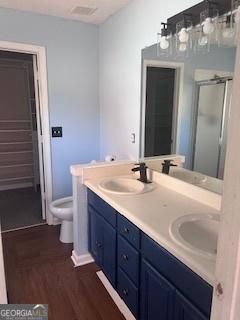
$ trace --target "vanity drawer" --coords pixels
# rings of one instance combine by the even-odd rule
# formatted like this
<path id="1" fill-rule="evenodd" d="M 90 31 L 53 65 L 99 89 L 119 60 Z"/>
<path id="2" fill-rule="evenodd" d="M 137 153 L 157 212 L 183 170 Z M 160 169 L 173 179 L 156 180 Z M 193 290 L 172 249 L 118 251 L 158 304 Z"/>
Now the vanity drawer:
<path id="1" fill-rule="evenodd" d="M 140 230 L 133 224 L 123 216 L 120 214 L 118 214 L 118 232 L 126 239 L 137 249 L 139 250 L 140 248 Z"/>
<path id="2" fill-rule="evenodd" d="M 120 296 L 124 301 L 135 317 L 137 318 L 138 314 L 138 290 L 135 286 L 122 270 L 118 267 L 118 281 L 117 290 Z"/>
<path id="3" fill-rule="evenodd" d="M 115 210 L 102 199 L 93 192 L 92 191 L 88 189 L 88 204 L 92 206 L 100 215 L 114 227 L 116 227 L 117 213 Z"/>
<path id="4" fill-rule="evenodd" d="M 139 252 L 135 249 L 124 239 L 119 234 L 118 239 L 118 266 L 122 268 L 138 288 L 139 280 Z"/>
<path id="5" fill-rule="evenodd" d="M 142 256 L 157 270 L 182 293 L 191 302 L 202 312 L 208 317 L 210 317 L 212 298 L 213 288 L 204 280 L 166 250 L 146 235 L 142 233 Z"/>

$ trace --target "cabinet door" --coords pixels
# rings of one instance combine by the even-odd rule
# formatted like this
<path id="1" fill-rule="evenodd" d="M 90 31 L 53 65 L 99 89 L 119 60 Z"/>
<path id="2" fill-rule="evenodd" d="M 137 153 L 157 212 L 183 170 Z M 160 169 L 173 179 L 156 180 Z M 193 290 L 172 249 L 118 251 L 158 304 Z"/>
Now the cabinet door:
<path id="1" fill-rule="evenodd" d="M 175 288 L 148 263 L 144 260 L 142 260 L 141 286 L 141 320 L 172 320 L 174 315 L 174 304 Z"/>
<path id="2" fill-rule="evenodd" d="M 91 253 L 96 263 L 100 268 L 102 264 L 102 253 L 103 239 L 103 235 L 101 217 L 97 214 L 95 210 L 90 207 L 88 208 L 89 216 L 89 250 Z"/>
<path id="3" fill-rule="evenodd" d="M 102 268 L 104 273 L 114 287 L 116 286 L 116 230 L 107 222 L 103 219 L 102 218 L 102 223 L 103 229 L 102 227 L 103 237 L 102 258 Z"/>
<path id="4" fill-rule="evenodd" d="M 208 318 L 204 315 L 188 300 L 180 293 L 177 290 L 176 295 L 176 297 L 175 302 L 176 300 L 175 309 L 175 316 L 174 320 L 206 320 L 210 319 Z"/>

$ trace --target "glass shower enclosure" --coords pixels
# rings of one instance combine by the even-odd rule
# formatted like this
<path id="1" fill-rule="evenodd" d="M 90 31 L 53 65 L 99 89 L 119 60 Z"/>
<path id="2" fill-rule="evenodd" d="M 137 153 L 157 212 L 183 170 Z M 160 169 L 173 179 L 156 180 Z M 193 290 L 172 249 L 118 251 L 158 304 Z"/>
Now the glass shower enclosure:
<path id="1" fill-rule="evenodd" d="M 194 127 L 195 134 L 193 144 L 193 150 L 192 169 L 195 171 L 200 172 L 206 175 L 220 179 L 223 179 L 226 150 L 227 133 L 229 110 L 232 87 L 232 77 L 217 77 L 210 80 L 196 82 L 196 104 L 194 120 Z"/>

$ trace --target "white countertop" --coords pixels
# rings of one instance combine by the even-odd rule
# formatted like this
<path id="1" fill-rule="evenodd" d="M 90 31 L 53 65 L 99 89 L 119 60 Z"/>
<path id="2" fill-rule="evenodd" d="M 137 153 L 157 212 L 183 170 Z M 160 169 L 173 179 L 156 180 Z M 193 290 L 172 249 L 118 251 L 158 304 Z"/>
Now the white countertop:
<path id="1" fill-rule="evenodd" d="M 169 228 L 172 222 L 177 218 L 187 214 L 206 213 L 220 213 L 219 211 L 213 208 L 162 185 L 155 183 L 156 187 L 153 191 L 137 195 L 120 195 L 109 193 L 99 189 L 98 184 L 103 178 L 98 178 L 94 179 L 85 180 L 84 184 L 104 200 L 116 210 L 128 219 L 140 229 L 160 245 L 166 249 L 211 285 L 214 285 L 215 275 L 215 260 L 196 255 L 183 248 L 173 241 L 169 234 Z"/>

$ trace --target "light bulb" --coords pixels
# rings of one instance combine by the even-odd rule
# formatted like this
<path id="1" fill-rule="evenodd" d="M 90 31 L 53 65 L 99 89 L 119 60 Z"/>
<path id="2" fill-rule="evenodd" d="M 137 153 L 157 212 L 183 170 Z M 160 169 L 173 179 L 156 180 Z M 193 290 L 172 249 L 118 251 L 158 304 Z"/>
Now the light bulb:
<path id="1" fill-rule="evenodd" d="M 209 34 L 213 33 L 215 28 L 214 29 L 214 24 L 212 23 L 212 19 L 210 18 L 206 18 L 204 22 L 203 23 L 203 32 L 208 35 Z"/>
<path id="2" fill-rule="evenodd" d="M 185 29 L 187 28 L 182 28 L 180 32 L 179 33 L 179 41 L 185 43 L 183 42 L 188 42 L 189 38 L 189 34 L 187 30 Z"/>
<path id="3" fill-rule="evenodd" d="M 187 44 L 185 43 L 180 43 L 179 47 L 179 51 L 181 52 L 185 52 L 187 49 Z"/>
<path id="4" fill-rule="evenodd" d="M 200 46 L 204 46 L 207 45 L 208 41 L 208 40 L 207 36 L 201 36 L 203 37 L 199 38 L 198 43 Z"/>
<path id="5" fill-rule="evenodd" d="M 169 42 L 166 38 L 166 36 L 162 36 L 160 40 L 160 48 L 164 50 L 168 49 L 169 47 Z"/>
<path id="6" fill-rule="evenodd" d="M 234 29 L 232 28 L 227 28 L 225 29 L 224 29 L 222 33 L 224 39 L 225 38 L 230 38 L 234 37 Z"/>

